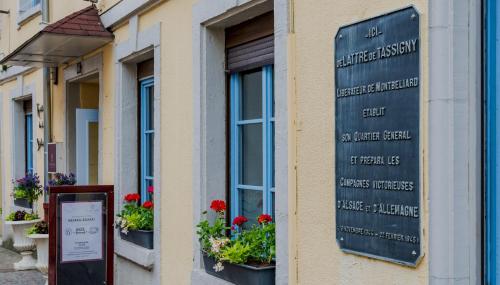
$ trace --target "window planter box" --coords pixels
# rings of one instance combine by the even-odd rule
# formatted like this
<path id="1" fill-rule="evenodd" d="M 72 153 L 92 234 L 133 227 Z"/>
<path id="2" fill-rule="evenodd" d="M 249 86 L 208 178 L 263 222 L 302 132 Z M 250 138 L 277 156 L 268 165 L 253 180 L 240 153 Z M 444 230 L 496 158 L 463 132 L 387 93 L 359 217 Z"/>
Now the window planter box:
<path id="1" fill-rule="evenodd" d="M 18 206 L 19 207 L 28 208 L 32 208 L 32 204 L 29 203 L 27 199 L 23 198 L 19 199 L 14 199 L 14 205 Z"/>
<path id="2" fill-rule="evenodd" d="M 216 272 L 213 268 L 216 263 L 214 259 L 203 254 L 202 254 L 206 273 L 211 275 L 233 283 L 239 285 L 275 285 L 275 266 L 273 265 L 265 266 L 261 267 L 257 267 L 246 265 L 233 264 L 227 263 L 223 263 L 224 268 L 221 272 Z"/>
<path id="3" fill-rule="evenodd" d="M 120 231 L 120 235 L 122 239 L 148 249 L 153 249 L 153 231 L 133 230 L 129 230 L 127 234 L 124 234 L 124 233 Z"/>

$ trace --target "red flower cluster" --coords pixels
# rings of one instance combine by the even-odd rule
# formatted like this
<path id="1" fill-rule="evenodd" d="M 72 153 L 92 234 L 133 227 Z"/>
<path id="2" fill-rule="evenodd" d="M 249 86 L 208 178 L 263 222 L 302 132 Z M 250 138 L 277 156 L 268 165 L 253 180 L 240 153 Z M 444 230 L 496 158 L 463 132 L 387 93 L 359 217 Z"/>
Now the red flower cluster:
<path id="1" fill-rule="evenodd" d="M 241 226 L 245 223 L 249 221 L 248 220 L 246 217 L 242 216 L 239 216 L 235 217 L 232 224 L 234 225 Z"/>
<path id="2" fill-rule="evenodd" d="M 222 200 L 213 200 L 211 203 L 211 204 L 210 208 L 216 212 L 224 212 L 226 209 L 226 205 L 224 201 Z"/>
<path id="3" fill-rule="evenodd" d="M 153 208 L 154 205 L 152 201 L 147 201 L 143 204 L 142 208 L 143 207 L 147 209 Z"/>
<path id="4" fill-rule="evenodd" d="M 128 202 L 136 202 L 140 200 L 140 195 L 136 193 L 132 194 L 127 194 L 124 198 L 125 201 Z"/>
<path id="5" fill-rule="evenodd" d="M 148 193 L 152 193 L 150 194 L 154 193 L 154 186 L 149 186 L 147 189 Z"/>
<path id="6" fill-rule="evenodd" d="M 272 222 L 272 217 L 270 215 L 266 214 L 261 214 L 258 218 L 258 222 L 259 224 L 268 223 Z"/>

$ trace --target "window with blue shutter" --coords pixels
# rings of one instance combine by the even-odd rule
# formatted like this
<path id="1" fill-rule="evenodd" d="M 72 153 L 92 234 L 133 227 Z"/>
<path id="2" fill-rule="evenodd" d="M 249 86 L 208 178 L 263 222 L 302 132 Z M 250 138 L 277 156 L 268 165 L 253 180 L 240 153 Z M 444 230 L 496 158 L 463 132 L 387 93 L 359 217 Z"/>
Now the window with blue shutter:
<path id="1" fill-rule="evenodd" d="M 230 126 L 231 148 L 230 153 L 231 183 L 231 218 L 242 215 L 248 218 L 247 227 L 255 224 L 258 216 L 263 213 L 274 215 L 275 186 L 274 179 L 274 135 L 275 131 L 273 85 L 273 65 L 266 66 L 242 72 L 235 72 L 231 74 L 230 83 Z"/>
<path id="2" fill-rule="evenodd" d="M 140 115 L 139 113 L 140 121 L 140 191 L 142 202 L 143 203 L 148 200 L 148 187 L 153 186 L 154 176 L 154 130 L 154 108 L 153 104 L 154 100 L 154 81 L 152 77 L 147 79 L 144 79 L 139 82 L 140 86 Z"/>

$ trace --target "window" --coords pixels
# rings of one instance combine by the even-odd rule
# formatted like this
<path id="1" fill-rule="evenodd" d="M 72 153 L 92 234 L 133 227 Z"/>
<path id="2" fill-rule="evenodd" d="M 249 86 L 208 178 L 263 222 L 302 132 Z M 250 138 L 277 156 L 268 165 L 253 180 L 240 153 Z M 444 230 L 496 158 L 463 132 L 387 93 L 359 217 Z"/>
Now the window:
<path id="1" fill-rule="evenodd" d="M 271 64 L 260 68 L 231 74 L 230 84 L 231 148 L 230 160 L 231 164 L 231 210 L 232 218 L 239 215 L 244 215 L 250 221 L 245 226 L 250 226 L 255 223 L 258 216 L 262 213 L 274 214 L 274 130 L 273 68 Z"/>
<path id="2" fill-rule="evenodd" d="M 40 5 L 41 0 L 19 0 L 19 14 L 21 15 L 32 10 L 34 8 Z"/>
<path id="3" fill-rule="evenodd" d="M 26 158 L 25 171 L 26 173 L 31 172 L 33 172 L 33 122 L 31 106 L 31 100 L 24 102 L 25 118 L 25 160 Z"/>
<path id="4" fill-rule="evenodd" d="M 41 11 L 41 0 L 19 0 L 18 3 L 18 17 L 17 21 L 19 25 L 20 25 L 30 18 L 35 15 L 38 15 Z"/>
<path id="5" fill-rule="evenodd" d="M 153 186 L 154 160 L 154 116 L 153 114 L 154 108 L 153 104 L 154 100 L 154 82 L 153 77 L 139 81 L 140 89 L 139 103 L 140 133 L 139 135 L 140 139 L 140 155 L 139 153 L 140 161 L 140 191 L 142 203 L 149 200 L 148 187 Z"/>

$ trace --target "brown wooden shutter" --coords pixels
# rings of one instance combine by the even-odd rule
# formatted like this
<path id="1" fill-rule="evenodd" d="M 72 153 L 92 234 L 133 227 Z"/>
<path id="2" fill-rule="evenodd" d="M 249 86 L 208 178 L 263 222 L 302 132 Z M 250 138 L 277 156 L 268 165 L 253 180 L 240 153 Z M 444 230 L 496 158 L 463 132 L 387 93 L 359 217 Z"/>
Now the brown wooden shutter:
<path id="1" fill-rule="evenodd" d="M 230 72 L 237 72 L 247 70 L 274 63 L 274 15 L 272 11 L 248 21 L 226 29 L 226 46 L 227 68 Z"/>
<path id="2" fill-rule="evenodd" d="M 23 107 L 25 114 L 29 114 L 32 113 L 32 100 L 25 100 L 23 103 Z"/>
<path id="3" fill-rule="evenodd" d="M 138 80 L 149 76 L 153 76 L 154 72 L 154 59 L 150 59 L 145 61 L 144 61 L 137 64 L 137 76 Z"/>

